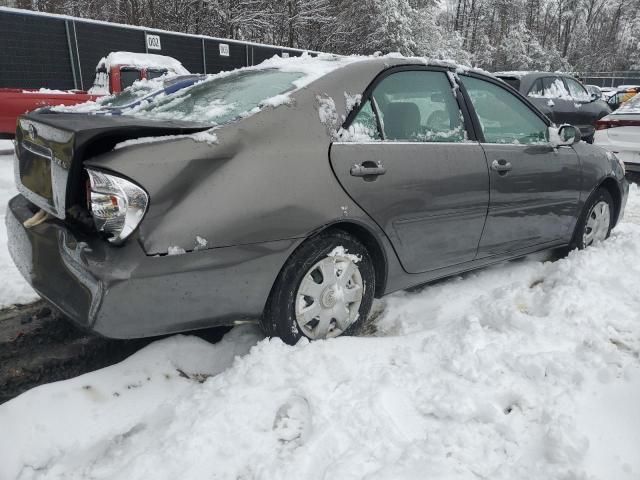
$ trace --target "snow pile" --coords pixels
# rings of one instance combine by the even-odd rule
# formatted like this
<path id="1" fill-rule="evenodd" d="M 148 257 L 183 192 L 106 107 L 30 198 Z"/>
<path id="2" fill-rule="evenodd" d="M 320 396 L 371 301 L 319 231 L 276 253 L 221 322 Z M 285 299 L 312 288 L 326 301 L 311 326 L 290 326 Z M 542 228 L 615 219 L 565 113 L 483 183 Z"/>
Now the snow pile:
<path id="1" fill-rule="evenodd" d="M 62 382 L 38 387 L 0 407 L 0 478 L 98 478 L 149 479 L 149 471 L 158 479 L 242 478 L 271 479 L 414 479 L 637 479 L 640 474 L 640 408 L 640 297 L 637 287 L 640 277 L 640 203 L 640 190 L 633 186 L 625 220 L 604 243 L 551 263 L 529 258 L 441 282 L 414 293 L 399 293 L 388 298 L 374 337 L 344 338 L 287 346 L 278 340 L 260 339 L 253 327 L 234 328 L 221 343 L 212 346 L 191 337 L 179 336 L 157 342 L 118 365 Z"/>
<path id="2" fill-rule="evenodd" d="M 177 255 L 181 255 L 186 253 L 186 250 L 181 247 L 177 246 L 169 246 L 167 252 L 169 256 Z"/>
<path id="3" fill-rule="evenodd" d="M 5 224 L 5 213 L 9 199 L 18 193 L 15 187 L 13 168 L 13 155 L 0 155 L 0 283 L 0 309 L 15 304 L 20 304 L 29 303 L 38 299 L 39 297 L 27 283 L 16 268 L 9 254 L 7 247 L 7 234 Z M 1 151 L 5 145 L 4 141 L 0 146 Z M 0 422 L 0 430 L 2 430 L 1 426 L 3 422 Z"/>
<path id="4" fill-rule="evenodd" d="M 331 131 L 334 132 L 339 125 L 339 119 L 334 99 L 326 95 L 317 95 L 316 99 L 318 106 L 318 114 L 321 123 Z"/>
<path id="5" fill-rule="evenodd" d="M 142 144 L 155 143 L 174 140 L 180 138 L 190 138 L 197 142 L 207 143 L 211 145 L 214 145 L 218 143 L 217 135 L 214 133 L 214 129 L 210 129 L 192 134 L 175 135 L 167 136 L 160 136 L 144 137 L 126 140 L 115 145 L 114 150 Z"/>
<path id="6" fill-rule="evenodd" d="M 71 94 L 75 93 L 73 91 L 69 91 L 44 88 L 39 88 L 41 89 L 31 90 L 22 90 L 22 93 L 27 94 Z"/>
<path id="7" fill-rule="evenodd" d="M 14 150 L 14 145 L 13 140 L 4 140 L 0 139 L 0 155 L 2 155 L 7 154 L 12 155 Z"/>

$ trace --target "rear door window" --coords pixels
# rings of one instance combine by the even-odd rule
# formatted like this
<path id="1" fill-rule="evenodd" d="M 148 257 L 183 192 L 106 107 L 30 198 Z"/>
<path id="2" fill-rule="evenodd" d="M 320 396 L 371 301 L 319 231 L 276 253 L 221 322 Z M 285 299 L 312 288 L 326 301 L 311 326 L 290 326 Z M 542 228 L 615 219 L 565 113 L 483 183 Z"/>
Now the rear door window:
<path id="1" fill-rule="evenodd" d="M 543 79 L 544 91 L 544 97 L 549 98 L 555 98 L 560 99 L 568 97 L 569 93 L 566 88 L 564 83 L 560 77 L 546 77 Z"/>
<path id="2" fill-rule="evenodd" d="M 529 90 L 528 95 L 529 97 L 538 98 L 553 98 L 557 99 L 569 97 L 569 93 L 563 81 L 560 77 L 552 76 L 537 79 Z"/>
<path id="3" fill-rule="evenodd" d="M 375 88 L 372 94 L 355 117 L 349 129 L 351 139 L 357 141 L 363 133 L 373 139 L 381 138 L 388 141 L 433 142 L 462 142 L 467 138 L 462 115 L 447 74 L 441 71 L 407 70 L 393 73 L 384 78 Z M 377 122 L 375 112 L 380 116 Z M 383 131 L 379 131 L 378 124 Z"/>
<path id="4" fill-rule="evenodd" d="M 542 78 L 538 78 L 534 83 L 530 89 L 528 93 L 528 96 L 533 97 L 544 97 L 544 87 L 543 80 Z"/>

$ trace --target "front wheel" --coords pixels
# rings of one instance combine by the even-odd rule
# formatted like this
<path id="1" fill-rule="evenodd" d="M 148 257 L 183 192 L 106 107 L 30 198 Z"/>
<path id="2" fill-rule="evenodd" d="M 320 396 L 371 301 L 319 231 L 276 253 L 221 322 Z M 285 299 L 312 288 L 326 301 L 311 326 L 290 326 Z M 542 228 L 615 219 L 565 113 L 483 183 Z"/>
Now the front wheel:
<path id="1" fill-rule="evenodd" d="M 589 199 L 583 211 L 577 224 L 573 242 L 575 247 L 579 249 L 583 249 L 593 244 L 593 243 L 602 241 L 609 237 L 610 232 L 613 225 L 614 211 L 614 203 L 610 193 L 604 188 L 599 188 Z"/>
<path id="2" fill-rule="evenodd" d="M 375 274 L 371 258 L 366 248 L 357 239 L 342 231 L 328 231 L 308 240 L 295 251 L 282 269 L 271 292 L 262 320 L 263 327 L 268 335 L 280 337 L 287 344 L 294 344 L 301 338 L 315 340 L 336 337 L 343 334 L 356 334 L 366 321 L 372 304 L 375 284 Z"/>

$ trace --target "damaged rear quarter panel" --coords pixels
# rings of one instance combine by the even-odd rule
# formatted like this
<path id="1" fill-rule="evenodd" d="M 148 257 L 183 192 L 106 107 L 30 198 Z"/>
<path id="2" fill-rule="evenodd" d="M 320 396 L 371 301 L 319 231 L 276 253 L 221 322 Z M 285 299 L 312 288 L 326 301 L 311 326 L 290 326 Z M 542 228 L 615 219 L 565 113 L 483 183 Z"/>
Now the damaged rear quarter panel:
<path id="1" fill-rule="evenodd" d="M 317 95 L 326 95 L 334 98 L 340 119 L 346 113 L 345 92 L 361 92 L 380 69 L 379 65 L 364 65 L 348 73 L 339 70 L 292 94 L 292 103 L 274 108 L 270 106 L 250 117 L 215 130 L 218 144 L 211 144 L 180 137 L 152 143 L 143 143 L 118 149 L 90 160 L 85 164 L 122 174 L 139 184 L 150 194 L 150 207 L 139 228 L 139 237 L 146 254 L 165 254 L 171 245 L 191 251 L 198 245 L 197 236 L 207 240 L 207 248 L 241 245 L 303 237 L 322 226 L 344 217 L 346 211 L 351 218 L 371 223 L 368 218 L 340 187 L 332 172 L 328 156 L 332 132 L 319 120 Z"/>

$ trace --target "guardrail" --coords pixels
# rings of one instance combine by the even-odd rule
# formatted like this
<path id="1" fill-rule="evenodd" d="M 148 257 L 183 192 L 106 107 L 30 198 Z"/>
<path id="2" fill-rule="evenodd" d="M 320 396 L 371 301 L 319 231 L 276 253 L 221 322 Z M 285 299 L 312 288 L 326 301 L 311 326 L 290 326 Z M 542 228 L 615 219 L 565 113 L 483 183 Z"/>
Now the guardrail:
<path id="1" fill-rule="evenodd" d="M 621 85 L 640 85 L 640 71 L 614 71 L 612 72 L 583 72 L 578 75 L 581 80 L 586 84 L 596 85 L 602 87 L 617 87 Z"/>

